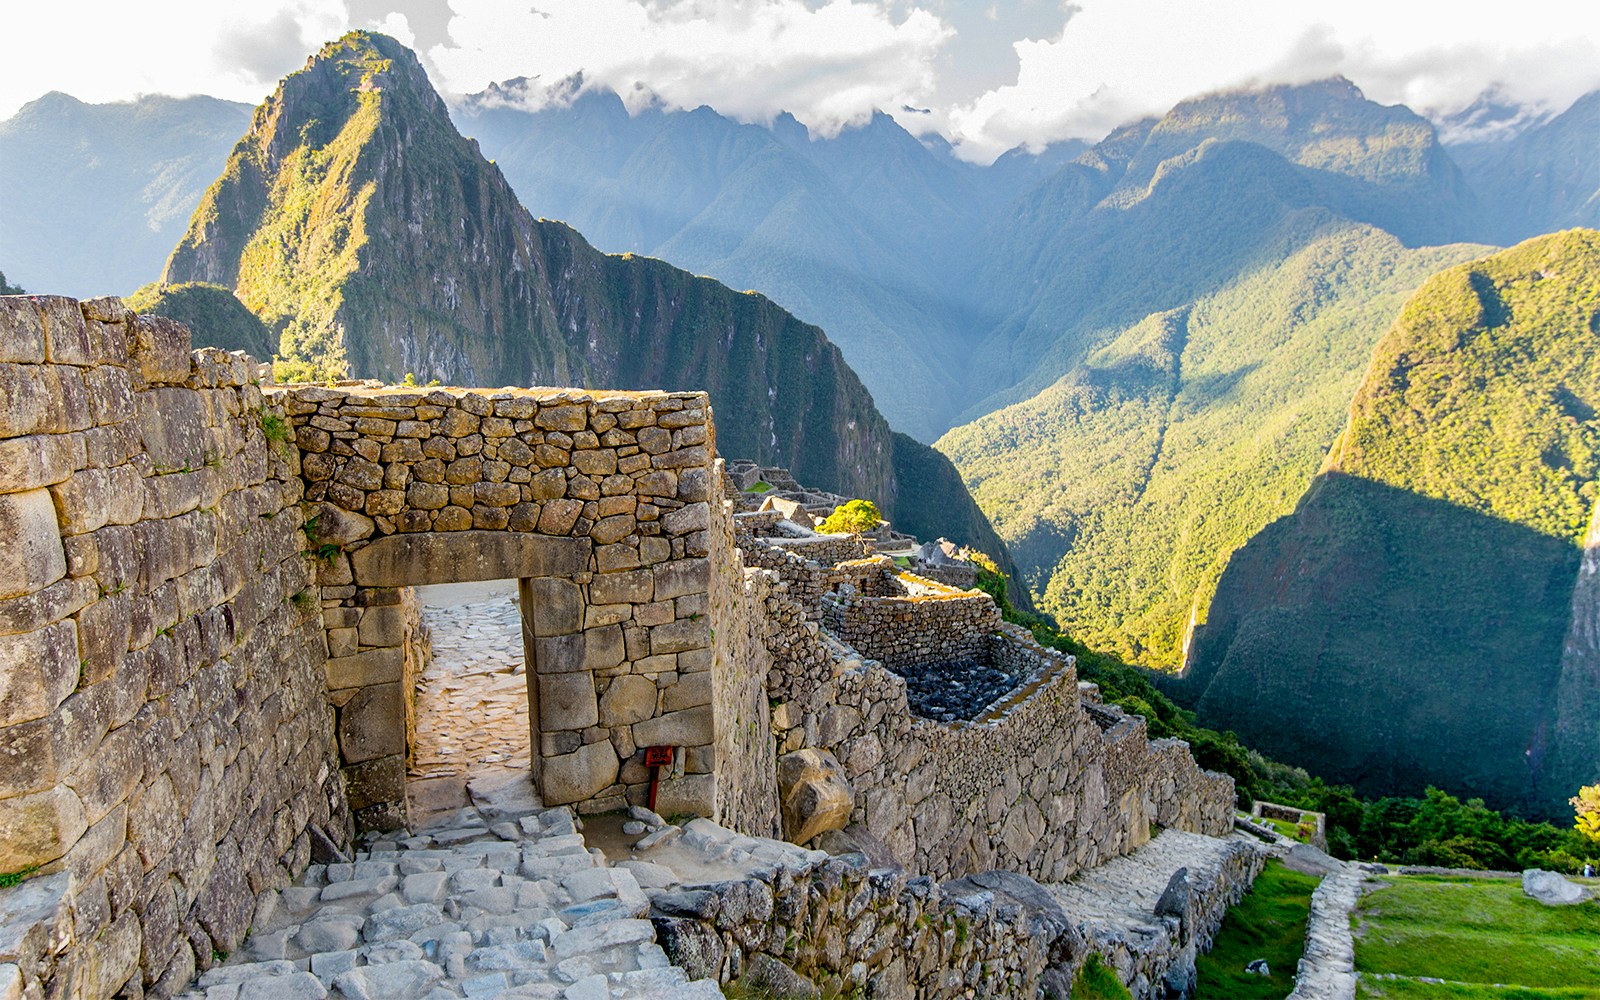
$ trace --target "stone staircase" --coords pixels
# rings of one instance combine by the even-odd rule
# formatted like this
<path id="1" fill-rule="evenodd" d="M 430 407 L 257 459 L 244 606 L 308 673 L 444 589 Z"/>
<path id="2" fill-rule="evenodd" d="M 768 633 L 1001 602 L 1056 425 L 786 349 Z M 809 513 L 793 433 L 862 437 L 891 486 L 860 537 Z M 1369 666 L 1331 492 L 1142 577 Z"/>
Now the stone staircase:
<path id="1" fill-rule="evenodd" d="M 348 863 L 313 865 L 295 885 L 267 898 L 258 907 L 252 933 L 241 951 L 201 976 L 184 1000 L 320 1000 L 327 997 L 373 1000 L 469 998 L 475 1000 L 629 1000 L 670 996 L 684 1000 L 720 1000 L 722 993 L 712 980 L 691 981 L 656 944 L 644 882 L 659 892 L 675 882 L 666 868 L 638 863 L 610 866 L 602 852 L 589 848 L 570 810 L 556 809 L 492 823 L 474 809 L 466 809 L 455 826 L 397 840 L 374 842 Z"/>

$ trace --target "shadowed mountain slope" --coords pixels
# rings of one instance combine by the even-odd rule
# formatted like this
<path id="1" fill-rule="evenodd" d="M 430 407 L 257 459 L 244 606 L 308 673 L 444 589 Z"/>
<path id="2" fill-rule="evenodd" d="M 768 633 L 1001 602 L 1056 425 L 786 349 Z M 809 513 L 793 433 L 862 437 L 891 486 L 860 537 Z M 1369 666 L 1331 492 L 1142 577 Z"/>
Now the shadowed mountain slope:
<path id="1" fill-rule="evenodd" d="M 1435 276 L 1416 293 L 1377 348 L 1325 471 L 1291 515 L 1266 528 L 1231 560 L 1194 645 L 1185 689 L 1206 724 L 1233 728 L 1254 745 L 1370 790 L 1415 790 L 1430 782 L 1553 814 L 1600 763 L 1591 722 L 1558 738 L 1558 692 L 1582 542 L 1595 504 L 1600 438 L 1600 232 L 1577 230 L 1540 238 Z"/>
<path id="2" fill-rule="evenodd" d="M 955 462 L 1051 614 L 1079 640 L 1145 665 L 1174 668 L 1181 662 L 1189 621 L 1204 616 L 1227 556 L 1275 517 L 1288 513 L 1312 479 L 1341 425 L 1370 353 L 1406 296 L 1434 270 L 1483 252 L 1469 245 L 1410 251 L 1384 231 L 1328 220 L 1306 233 L 1292 226 L 1259 248 L 1263 263 L 1221 290 L 1143 317 L 1042 392 L 948 433 L 937 443 Z"/>

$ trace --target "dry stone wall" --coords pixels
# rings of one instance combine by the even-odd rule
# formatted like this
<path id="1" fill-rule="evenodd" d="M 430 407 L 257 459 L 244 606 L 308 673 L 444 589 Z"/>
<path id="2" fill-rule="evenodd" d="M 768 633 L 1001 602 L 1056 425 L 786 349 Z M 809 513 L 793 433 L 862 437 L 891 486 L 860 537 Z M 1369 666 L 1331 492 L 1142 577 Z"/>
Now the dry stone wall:
<path id="1" fill-rule="evenodd" d="M 711 580 L 711 621 L 715 633 L 713 670 L 711 674 L 713 707 L 719 721 L 715 780 L 717 821 L 723 825 L 752 836 L 778 837 L 780 829 L 775 760 L 766 688 L 773 661 L 765 639 L 770 628 L 764 614 L 771 577 L 760 570 L 746 570 L 734 538 L 731 501 L 722 500 L 711 530 L 711 561 L 717 569 Z M 717 478 L 723 475 L 718 459 Z"/>
<path id="2" fill-rule="evenodd" d="M 882 556 L 878 573 L 868 579 L 864 592 L 854 589 L 822 596 L 823 622 L 830 632 L 864 655 L 894 669 L 908 665 L 988 657 L 988 636 L 998 631 L 1003 621 L 998 607 L 987 594 L 963 591 L 907 573 L 892 572 L 892 562 Z"/>
<path id="3" fill-rule="evenodd" d="M 856 797 L 851 820 L 862 825 L 914 870 L 944 879 L 997 868 L 1018 871 L 1043 881 L 1057 881 L 1139 847 L 1155 823 L 1220 836 L 1230 830 L 1234 793 L 1230 777 L 1199 769 L 1181 741 L 1147 741 L 1143 719 L 1115 715 L 1121 730 L 1108 734 L 1083 702 L 1071 658 L 1037 645 L 1023 628 L 1001 624 L 987 654 L 1033 681 L 1015 691 L 979 721 L 945 724 L 917 717 L 908 708 L 905 679 L 824 631 L 788 589 L 793 578 L 808 595 L 825 572 L 746 533 L 741 538 L 747 560 L 771 565 L 781 578 L 767 594 L 768 645 L 775 665 L 769 677 L 775 743 L 780 753 L 805 747 L 828 749 L 841 762 Z M 941 601 L 909 602 L 936 617 Z M 958 629 L 952 633 L 959 644 L 969 634 Z M 855 576 L 857 590 L 872 585 Z"/>
<path id="4" fill-rule="evenodd" d="M 34 877 L 0 893 L 0 967 L 16 965 L 26 996 L 170 996 L 244 938 L 258 893 L 287 884 L 310 860 L 314 842 L 345 841 L 348 823 L 332 717 L 323 693 L 324 636 L 302 528 L 298 453 L 274 435 L 283 417 L 258 389 L 256 363 L 215 349 L 191 352 L 187 329 L 163 319 L 132 315 L 115 298 L 86 301 L 41 296 L 0 298 L 0 874 L 38 869 Z"/>
<path id="5" fill-rule="evenodd" d="M 704 393 L 591 393 L 561 389 L 432 390 L 353 385 L 336 387 L 294 386 L 272 391 L 290 417 L 303 460 L 306 501 L 319 504 L 315 531 L 322 559 L 318 573 L 330 643 L 353 627 L 358 645 L 340 644 L 327 665 L 353 803 L 364 826 L 391 828 L 404 821 L 405 716 L 410 712 L 401 593 L 410 584 L 518 578 L 529 657 L 529 723 L 537 781 L 546 804 L 578 803 L 588 812 L 644 803 L 651 782 L 643 751 L 652 745 L 675 748 L 656 800 L 662 812 L 716 815 L 715 770 L 718 737 L 711 682 L 712 419 Z"/>
<path id="6" fill-rule="evenodd" d="M 926 1000 L 985 997 L 1033 997 L 1050 961 L 1066 958 L 1053 947 L 1062 928 L 1041 928 L 1020 907 L 999 904 L 992 895 L 953 899 L 929 878 L 883 869 L 870 871 L 844 859 L 833 858 L 798 868 L 779 866 L 741 879 L 654 897 L 652 903 L 657 937 L 671 958 L 695 978 L 782 984 L 766 971 L 797 972 L 826 995 Z"/>

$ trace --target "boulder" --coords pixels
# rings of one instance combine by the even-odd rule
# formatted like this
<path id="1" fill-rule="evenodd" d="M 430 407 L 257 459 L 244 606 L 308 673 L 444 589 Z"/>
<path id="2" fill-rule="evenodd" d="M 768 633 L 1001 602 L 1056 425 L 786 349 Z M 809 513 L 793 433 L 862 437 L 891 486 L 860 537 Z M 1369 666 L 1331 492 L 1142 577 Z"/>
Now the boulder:
<path id="1" fill-rule="evenodd" d="M 777 773 L 784 837 L 793 843 L 803 844 L 825 831 L 842 829 L 848 824 L 853 806 L 853 792 L 837 759 L 827 750 L 808 748 L 785 754 L 777 759 Z"/>
<path id="2" fill-rule="evenodd" d="M 945 899 L 969 898 L 987 894 L 997 905 L 1017 907 L 1026 915 L 1031 933 L 1051 948 L 1069 954 L 1082 954 L 1087 945 L 1082 933 L 1056 900 L 1041 884 L 1025 875 L 1007 870 L 992 870 L 941 883 L 940 890 Z"/>
<path id="3" fill-rule="evenodd" d="M 1545 905 L 1570 905 L 1580 903 L 1590 897 L 1590 892 L 1583 887 L 1568 880 L 1558 873 L 1534 869 L 1522 872 L 1523 891 L 1526 895 Z"/>
<path id="4" fill-rule="evenodd" d="M 1186 920 L 1190 903 L 1190 889 L 1187 867 L 1180 867 L 1171 876 L 1167 885 L 1154 907 L 1154 915 L 1158 917 L 1173 917 L 1179 920 L 1180 924 Z"/>

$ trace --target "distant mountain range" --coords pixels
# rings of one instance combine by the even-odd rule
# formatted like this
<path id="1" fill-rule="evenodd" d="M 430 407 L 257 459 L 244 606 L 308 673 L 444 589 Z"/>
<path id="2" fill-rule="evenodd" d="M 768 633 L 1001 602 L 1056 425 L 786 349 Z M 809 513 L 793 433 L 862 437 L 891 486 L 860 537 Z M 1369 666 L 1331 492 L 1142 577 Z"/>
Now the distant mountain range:
<path id="1" fill-rule="evenodd" d="M 127 293 L 159 276 L 162 262 L 188 224 L 191 213 L 250 120 L 251 106 L 204 97 L 147 96 L 130 103 L 90 105 L 62 93 L 51 93 L 28 104 L 0 125 L 0 262 L 12 281 L 25 288 L 78 296 Z"/>
<path id="2" fill-rule="evenodd" d="M 884 114 L 833 136 L 814 135 L 787 115 L 768 125 L 739 124 L 708 109 L 627 111 L 617 95 L 569 81 L 567 94 L 536 111 L 522 110 L 524 84 L 512 80 L 445 109 L 406 50 L 378 35 L 333 45 L 266 103 L 231 156 L 177 130 L 156 131 L 115 182 L 51 165 L 87 115 L 137 132 L 140 105 L 87 107 L 52 94 L 0 126 L 0 264 L 15 282 L 40 289 L 63 276 L 123 292 L 161 272 L 155 252 L 133 279 L 85 266 L 96 257 L 51 242 L 48 220 L 10 211 L 16 197 L 73 203 L 118 226 L 144 225 L 141 196 L 162 163 L 212 156 L 213 185 L 186 232 L 171 231 L 165 281 L 214 283 L 236 291 L 290 365 L 462 381 L 696 385 L 717 399 L 722 452 L 792 465 L 804 480 L 888 502 L 896 523 L 924 535 L 947 534 L 1016 556 L 1015 569 L 1067 632 L 1146 666 L 1194 673 L 1181 690 L 1208 720 L 1246 730 L 1243 691 L 1271 668 L 1292 697 L 1341 698 L 1335 690 L 1299 685 L 1321 655 L 1262 623 L 1302 628 L 1262 602 L 1257 557 L 1319 517 L 1313 498 L 1372 492 L 1439 500 L 1419 485 L 1325 462 L 1402 304 L 1431 277 L 1530 236 L 1600 223 L 1600 93 L 1551 118 L 1461 133 L 1481 137 L 1447 146 L 1434 124 L 1403 107 L 1380 107 L 1343 79 L 1203 95 L 1088 144 L 1013 151 L 987 167 L 961 162 L 938 137 L 915 138 Z M 1456 790 L 1549 804 L 1557 789 L 1505 765 L 1514 725 L 1485 764 L 1451 783 L 1442 750 L 1406 773 L 1372 764 L 1386 731 L 1364 707 L 1346 719 L 1352 736 L 1316 761 L 1371 788 L 1427 774 Z M 1463 559 L 1424 566 L 1409 542 L 1385 548 L 1353 529 L 1340 540 L 1402 589 L 1437 573 L 1464 587 L 1482 567 Z M 1510 614 L 1494 640 L 1537 650 L 1528 691 L 1549 689 L 1549 606 Z M 1555 602 L 1571 597 L 1576 541 L 1565 536 L 1540 548 Z M 1407 680 L 1350 648 L 1339 662 L 1352 685 L 1399 693 Z M 1386 606 L 1363 597 L 1340 612 L 1340 635 L 1378 635 Z M 168 308 L 228 312 L 210 291 L 152 291 Z M 1416 712 L 1454 716 L 1464 709 L 1419 678 Z M 1512 714 L 1570 734 L 1534 694 Z M 1528 395 L 1555 391 L 1520 368 L 1508 385 Z M 1412 455 L 1429 455 L 1428 426 L 1405 426 Z M 1567 474 L 1592 493 L 1593 472 L 1574 458 Z M 1260 737 L 1289 760 L 1311 748 Z M 1491 473 L 1459 465 L 1462 483 Z M 1419 638 L 1407 657 L 1441 648 Z"/>

